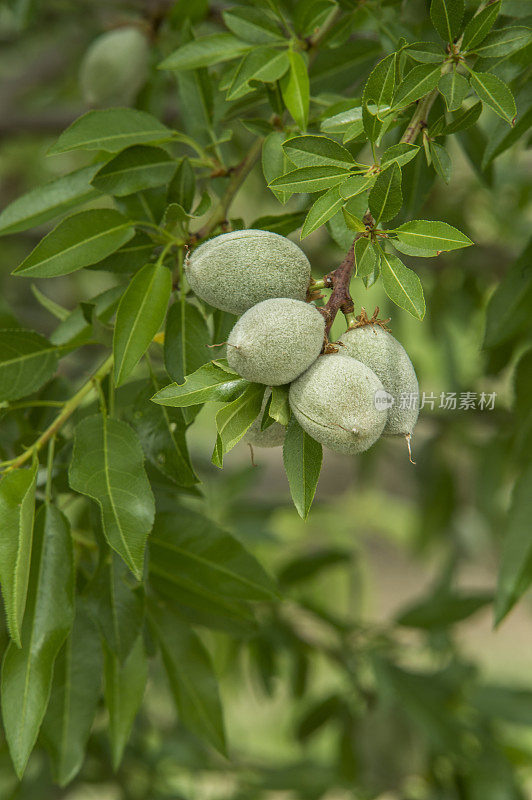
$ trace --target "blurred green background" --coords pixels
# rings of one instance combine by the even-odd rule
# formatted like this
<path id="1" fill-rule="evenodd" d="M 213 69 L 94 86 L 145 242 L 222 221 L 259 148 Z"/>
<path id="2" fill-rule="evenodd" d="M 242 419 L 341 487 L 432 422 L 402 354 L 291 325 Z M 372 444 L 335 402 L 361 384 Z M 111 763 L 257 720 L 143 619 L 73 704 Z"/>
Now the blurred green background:
<path id="1" fill-rule="evenodd" d="M 320 612 L 297 620 L 302 646 L 297 653 L 282 632 L 291 615 L 290 600 L 282 605 L 286 620 L 266 620 L 264 638 L 246 652 L 222 636 L 211 634 L 234 755 L 231 765 L 211 756 L 177 726 L 162 676 L 151 678 L 145 703 L 120 773 L 112 775 L 101 719 L 96 726 L 85 768 L 72 786 L 65 790 L 52 787 L 43 755 L 36 754 L 21 787 L 17 785 L 3 741 L 0 753 L 0 797 L 47 799 L 181 798 L 191 800 L 326 798 L 378 797 L 384 800 L 467 797 L 476 800 L 502 800 L 532 796 L 532 648 L 529 597 L 494 631 L 489 603 L 456 625 L 416 629 L 395 623 L 406 608 L 432 593 L 436 584 L 480 596 L 493 594 L 510 493 L 520 462 L 508 456 L 513 447 L 513 369 L 530 340 L 530 331 L 492 350 L 482 349 L 486 308 L 495 287 L 524 248 L 531 224 L 531 157 L 522 140 L 497 160 L 483 178 L 458 142 L 452 144 L 453 177 L 449 186 L 437 181 L 419 216 L 447 221 L 469 234 L 476 246 L 425 261 L 406 259 L 421 275 L 427 301 L 427 316 L 422 324 L 389 303 L 379 284 L 367 291 L 360 280 L 354 283 L 355 305 L 371 312 L 377 305 L 412 358 L 424 392 L 437 396 L 436 409 L 423 409 L 413 442 L 415 466 L 410 464 L 404 442 L 382 440 L 361 459 L 326 453 L 314 508 L 307 523 L 299 519 L 290 503 L 280 449 L 255 451 L 256 468 L 243 444 L 228 455 L 222 475 L 208 464 L 215 430 L 213 408 L 204 408 L 190 434 L 191 453 L 204 478 L 210 513 L 248 543 L 273 572 L 284 575 L 293 601 Z M 14 0 L 0 4 L 0 209 L 29 189 L 84 163 L 82 154 L 46 157 L 47 148 L 68 124 L 87 108 L 78 78 L 84 53 L 100 33 L 128 23 L 156 32 L 156 15 L 167 12 L 166 2 L 77 0 Z M 483 752 L 477 778 L 466 789 L 454 786 L 453 754 L 429 745 L 430 730 L 461 711 L 458 698 L 432 707 L 424 695 L 405 691 L 398 705 L 360 703 L 366 685 L 365 643 L 381 639 L 407 669 L 461 671 L 456 684 L 474 702 L 467 713 L 484 715 L 497 756 Z M 54 319 L 35 301 L 29 284 L 9 274 L 48 228 L 3 238 L 0 245 L 0 320 L 9 326 L 11 314 L 45 335 L 54 328 Z M 155 70 L 163 47 L 154 35 L 144 85 L 130 103 L 170 120 L 179 129 L 185 115 L 170 77 Z M 90 270 L 35 285 L 67 308 L 117 283 L 121 277 Z M 249 225 L 258 217 L 281 210 L 257 167 L 235 202 L 231 213 Z M 318 278 L 342 261 L 343 253 L 323 227 L 302 243 Z M 332 620 L 354 647 L 356 680 L 352 686 L 328 654 L 328 624 Z M 497 392 L 494 410 L 445 410 L 438 408 L 440 392 Z M 176 32 L 184 18 L 202 20 L 207 31 L 221 8 L 198 1 L 170 3 Z M 94 362 L 94 351 L 63 359 L 63 369 L 75 377 Z M 298 578 L 286 565 L 319 565 Z M 309 671 L 304 691 L 298 691 L 298 671 Z M 306 197 L 290 200 L 289 211 L 305 207 Z M 484 746 L 471 735 L 472 761 Z M 347 717 L 337 713 L 334 697 L 351 710 Z M 235 126 L 236 149 L 246 132 Z M 488 129 L 496 121 L 487 113 L 481 124 Z M 433 773 L 443 788 L 432 794 Z M 339 318 L 332 333 L 343 332 Z M 345 788 L 335 787 L 340 773 Z"/>

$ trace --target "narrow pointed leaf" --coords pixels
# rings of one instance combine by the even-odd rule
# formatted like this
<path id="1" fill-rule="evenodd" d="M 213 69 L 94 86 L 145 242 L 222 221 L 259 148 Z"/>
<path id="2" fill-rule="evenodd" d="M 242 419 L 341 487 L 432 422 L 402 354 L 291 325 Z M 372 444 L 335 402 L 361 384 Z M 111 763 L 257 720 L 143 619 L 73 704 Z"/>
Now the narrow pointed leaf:
<path id="1" fill-rule="evenodd" d="M 289 424 L 291 410 L 290 409 L 288 397 L 289 393 L 289 386 L 274 386 L 272 389 L 271 400 L 269 408 L 269 415 L 280 424 L 285 426 Z"/>
<path id="2" fill-rule="evenodd" d="M 195 373 L 212 358 L 213 350 L 209 348 L 211 337 L 206 319 L 197 306 L 187 303 L 176 302 L 170 307 L 167 317 L 165 330 L 164 351 L 165 366 L 170 378 L 180 384 L 185 380 L 185 376 Z M 219 348 L 215 348 L 214 352 L 219 352 Z"/>
<path id="3" fill-rule="evenodd" d="M 0 540 L 0 580 L 9 634 L 17 645 L 21 647 L 21 630 L 27 595 L 33 534 L 35 491 L 38 466 L 36 462 L 31 468 L 15 470 L 7 473 L 0 481 L 0 529 L 2 533 Z"/>
<path id="4" fill-rule="evenodd" d="M 438 144 L 436 142 L 430 141 L 429 146 L 431 161 L 437 173 L 447 184 L 450 182 L 452 170 L 452 164 L 451 159 L 445 147 Z"/>
<path id="5" fill-rule="evenodd" d="M 381 252 L 380 267 L 382 280 L 386 293 L 391 300 L 417 318 L 421 320 L 425 314 L 425 303 L 422 286 L 418 275 L 402 263 L 398 257 Z"/>
<path id="6" fill-rule="evenodd" d="M 175 167 L 175 162 L 172 158 L 163 148 L 143 145 L 135 145 L 124 150 L 109 161 L 96 173 L 92 180 L 92 185 L 99 191 L 119 197 L 127 195 L 166 184 L 171 180 Z"/>
<path id="7" fill-rule="evenodd" d="M 287 108 L 297 125 L 302 131 L 306 130 L 309 110 L 310 92 L 308 72 L 306 63 L 301 53 L 292 50 L 288 52 L 290 63 L 290 68 L 288 72 L 281 80 L 281 88 L 283 99 Z"/>
<path id="8" fill-rule="evenodd" d="M 444 222 L 421 220 L 413 220 L 400 226 L 394 231 L 400 241 L 415 248 L 428 250 L 447 251 L 458 249 L 474 244 L 464 233 Z"/>
<path id="9" fill-rule="evenodd" d="M 227 101 L 235 100 L 254 90 L 249 81 L 258 81 L 266 83 L 273 83 L 283 77 L 290 67 L 290 61 L 287 51 L 263 47 L 265 48 L 255 48 L 246 54 L 235 73 L 227 94 Z"/>
<path id="10" fill-rule="evenodd" d="M 216 423 L 221 449 L 221 458 L 217 457 L 218 450 L 216 447 L 213 456 L 213 463 L 220 468 L 223 463 L 223 456 L 239 442 L 260 412 L 266 386 L 250 382 L 240 396 L 220 409 L 216 415 Z"/>
<path id="11" fill-rule="evenodd" d="M 485 39 L 493 26 L 500 12 L 501 4 L 500 0 L 497 2 L 491 3 L 479 13 L 474 16 L 466 26 L 464 31 L 461 49 L 464 52 L 472 50 Z"/>
<path id="12" fill-rule="evenodd" d="M 355 243 L 354 251 L 355 255 L 356 274 L 360 277 L 367 277 L 372 274 L 375 267 L 377 257 L 374 249 L 369 239 L 365 238 L 360 238 Z"/>
<path id="13" fill-rule="evenodd" d="M 128 108 L 112 108 L 108 109 L 89 111 L 74 122 L 63 132 L 57 141 L 49 150 L 49 154 L 57 154 L 73 150 L 102 150 L 108 152 L 118 152 L 132 145 L 171 140 L 173 132 L 152 115 L 140 110 Z"/>
<path id="14" fill-rule="evenodd" d="M 51 277 L 68 274 L 89 265 L 96 263 L 115 251 L 134 236 L 134 229 L 129 221 L 115 209 L 93 209 L 80 212 L 61 221 L 48 235 L 44 237 L 24 261 L 14 270 L 14 274 L 26 277 Z"/>
<path id="15" fill-rule="evenodd" d="M 434 89 L 437 85 L 441 75 L 441 69 L 440 65 L 426 64 L 420 64 L 407 73 L 404 79 L 400 84 L 394 96 L 393 103 L 393 107 L 397 109 L 405 107 L 417 100 Z"/>
<path id="16" fill-rule="evenodd" d="M 448 110 L 450 112 L 458 110 L 470 91 L 469 83 L 466 78 L 455 70 L 451 73 L 447 73 L 441 77 L 438 83 L 438 89 L 443 96 Z"/>
<path id="17" fill-rule="evenodd" d="M 103 565 L 93 579 L 85 594 L 87 608 L 110 650 L 122 665 L 125 662 L 140 634 L 144 618 L 144 597 L 137 587 L 131 585 L 130 577 L 123 561 L 113 553 L 108 562 Z"/>
<path id="18" fill-rule="evenodd" d="M 221 63 L 236 58 L 251 49 L 251 45 L 239 39 L 231 33 L 217 33 L 195 39 L 183 45 L 170 55 L 159 65 L 159 69 L 182 71 L 183 70 L 195 70 L 199 68 Z"/>
<path id="19" fill-rule="evenodd" d="M 349 151 L 344 147 L 334 140 L 324 136 L 312 135 L 305 135 L 291 138 L 285 141 L 282 146 L 289 159 L 296 167 L 317 166 L 334 166 L 348 169 L 354 166 L 354 160 Z"/>
<path id="20" fill-rule="evenodd" d="M 372 187 L 375 181 L 375 176 L 363 174 L 364 175 L 352 175 L 342 182 L 339 188 L 341 196 L 345 199 L 353 197 L 364 192 Z"/>
<path id="21" fill-rule="evenodd" d="M 302 429 L 293 415 L 288 426 L 283 449 L 283 459 L 293 501 L 298 513 L 302 518 L 306 519 L 313 501 L 322 465 L 322 445 L 317 442 Z"/>
<path id="22" fill-rule="evenodd" d="M 401 208 L 402 203 L 401 180 L 401 169 L 395 162 L 392 167 L 382 172 L 378 175 L 374 185 L 369 194 L 369 208 L 376 222 L 389 220 L 396 216 Z"/>
<path id="23" fill-rule="evenodd" d="M 120 765 L 127 742 L 130 736 L 134 721 L 143 699 L 148 672 L 148 664 L 142 636 L 138 636 L 126 660 L 122 663 L 111 649 L 104 643 L 105 702 L 109 713 L 109 732 L 111 743 L 112 768 L 116 771 Z"/>
<path id="24" fill-rule="evenodd" d="M 16 233 L 43 224 L 64 212 L 84 203 L 96 196 L 98 192 L 91 184 L 91 179 L 101 167 L 100 163 L 77 170 L 34 189 L 11 202 L 0 214 L 0 235 Z"/>
<path id="25" fill-rule="evenodd" d="M 279 131 L 274 131 L 265 138 L 262 149 L 261 163 L 264 177 L 274 195 L 281 203 L 285 204 L 291 196 L 291 192 L 273 187 L 271 184 L 275 178 L 283 175 L 291 169 L 291 163 L 286 154 L 282 146 L 285 140 L 285 134 Z"/>
<path id="26" fill-rule="evenodd" d="M 490 73 L 477 73 L 471 72 L 470 77 L 472 87 L 480 99 L 489 106 L 501 117 L 512 125 L 517 112 L 514 98 L 512 93 L 508 86 L 497 76 Z"/>
<path id="27" fill-rule="evenodd" d="M 301 231 L 301 240 L 327 222 L 342 206 L 345 201 L 339 192 L 339 186 L 334 186 L 318 198 L 311 207 L 307 215 Z"/>
<path id="28" fill-rule="evenodd" d="M 54 506 L 46 505 L 41 507 L 36 519 L 28 601 L 22 629 L 22 646 L 19 650 L 12 642 L 7 648 L 2 667 L 2 714 L 6 736 L 12 760 L 19 778 L 23 774 L 30 754 L 34 746 L 49 700 L 55 659 L 72 625 L 74 614 L 74 571 L 72 543 L 68 521 Z"/>
<path id="29" fill-rule="evenodd" d="M 199 638 L 186 621 L 169 609 L 153 605 L 150 617 L 155 637 L 158 641 L 168 679 L 180 719 L 184 725 L 203 740 L 207 741 L 222 754 L 226 754 L 226 746 L 223 714 L 218 691 L 218 684 L 209 654 Z"/>
<path id="30" fill-rule="evenodd" d="M 152 401 L 158 404 L 175 407 L 183 407 L 192 406 L 212 400 L 221 401 L 227 401 L 233 399 L 236 392 L 241 391 L 249 385 L 247 381 L 241 378 L 238 374 L 218 366 L 216 362 L 210 362 L 202 367 L 192 374 L 187 376 L 183 384 L 173 383 L 161 389 L 153 396 Z"/>
<path id="31" fill-rule="evenodd" d="M 532 31 L 526 27 L 516 27 L 514 28 L 506 28 L 494 31 L 483 41 L 481 45 L 474 48 L 475 52 L 483 58 L 492 58 L 507 57 L 513 53 L 529 45 L 532 39 Z"/>
<path id="32" fill-rule="evenodd" d="M 143 453 L 137 437 L 133 430 L 124 422 L 101 415 L 94 415 L 83 420 L 76 428 L 73 453 L 69 473 L 71 489 L 94 499 L 100 506 L 102 523 L 105 536 L 110 546 L 120 555 L 136 577 L 141 579 L 146 540 L 152 526 L 154 517 L 154 500 L 143 465 Z"/>
<path id="33" fill-rule="evenodd" d="M 311 166 L 296 169 L 274 179 L 270 184 L 270 188 L 275 189 L 281 189 L 289 192 L 310 193 L 330 188 L 339 184 L 349 175 L 349 171 L 340 167 L 332 166 Z"/>
<path id="34" fill-rule="evenodd" d="M 465 8 L 464 4 L 464 0 L 432 0 L 430 10 L 430 16 L 433 24 L 436 30 L 444 41 L 451 43 L 456 38 L 460 31 Z"/>
<path id="35" fill-rule="evenodd" d="M 255 44 L 263 44 L 275 42 L 279 43 L 284 41 L 284 36 L 275 21 L 269 15 L 266 9 L 262 8 L 235 7 L 223 12 L 223 18 L 226 25 L 234 34 L 247 42 Z"/>
<path id="36" fill-rule="evenodd" d="M 72 630 L 56 659 L 50 699 L 41 730 L 41 734 L 50 757 L 54 779 L 62 787 L 69 783 L 81 769 L 85 756 L 85 748 L 96 712 L 101 690 L 102 656 L 99 634 L 78 596 L 76 604 L 76 614 Z"/>
<path id="37" fill-rule="evenodd" d="M 384 169 L 388 165 L 395 163 L 400 166 L 402 166 L 410 162 L 416 156 L 419 151 L 419 147 L 416 145 L 404 143 L 398 143 L 387 148 L 382 155 L 381 160 L 381 169 Z"/>
<path id="38" fill-rule="evenodd" d="M 58 348 L 38 333 L 21 329 L 0 330 L 0 401 L 13 400 L 25 397 L 41 388 L 55 373 L 59 356 Z"/>
<path id="39" fill-rule="evenodd" d="M 239 541 L 209 518 L 182 506 L 177 514 L 158 514 L 150 540 L 150 572 L 156 577 L 162 578 L 181 588 L 216 600 L 216 595 L 230 599 L 254 601 L 270 601 L 277 595 L 274 582 L 255 558 Z"/>
<path id="40" fill-rule="evenodd" d="M 161 264 L 157 263 L 146 265 L 136 274 L 123 295 L 118 308 L 114 332 L 113 345 L 115 382 L 118 387 L 130 374 L 151 343 L 153 338 L 163 323 L 172 289 L 172 277 L 169 269 Z"/>

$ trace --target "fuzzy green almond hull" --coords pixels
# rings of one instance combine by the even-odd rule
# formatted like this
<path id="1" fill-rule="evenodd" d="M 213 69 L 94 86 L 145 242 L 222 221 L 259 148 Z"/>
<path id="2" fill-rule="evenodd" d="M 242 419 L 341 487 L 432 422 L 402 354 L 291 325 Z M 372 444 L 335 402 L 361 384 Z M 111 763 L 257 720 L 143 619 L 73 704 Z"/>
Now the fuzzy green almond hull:
<path id="1" fill-rule="evenodd" d="M 391 334 L 378 325 L 367 325 L 347 330 L 339 339 L 341 352 L 367 365 L 380 379 L 385 390 L 393 399 L 393 404 L 388 410 L 388 418 L 383 432 L 383 436 L 411 435 L 417 422 L 419 411 L 419 385 L 411 360 L 403 347 Z"/>
<path id="2" fill-rule="evenodd" d="M 276 421 L 263 430 L 261 430 L 261 424 L 266 405 L 271 394 L 271 390 L 266 390 L 260 413 L 249 428 L 244 438 L 245 442 L 255 447 L 271 448 L 283 445 L 287 428 Z"/>
<path id="3" fill-rule="evenodd" d="M 324 317 L 315 306 L 296 300 L 285 298 L 275 298 L 258 303 L 250 309 L 237 321 L 228 338 L 227 355 L 229 366 L 247 380 L 272 386 L 287 384 L 293 381 L 317 359 L 322 349 L 325 330 Z"/>
<path id="4" fill-rule="evenodd" d="M 331 354 L 320 356 L 314 364 L 291 385 L 289 399 L 292 410 L 302 428 L 313 438 L 333 451 L 348 455 L 359 454 L 369 449 L 382 434 L 387 420 L 387 411 L 375 407 L 375 394 L 384 391 L 382 383 L 374 372 L 364 364 L 346 355 Z"/>
<path id="5" fill-rule="evenodd" d="M 149 45 L 146 37 L 138 28 L 123 27 L 105 33 L 98 37 L 87 50 L 80 68 L 80 85 L 85 102 L 90 106 L 102 106 L 114 104 L 127 105 L 133 101 L 148 77 Z"/>
<path id="6" fill-rule="evenodd" d="M 304 301 L 311 276 L 310 264 L 305 254 L 294 242 L 276 233 L 261 230 L 248 229 L 223 234 L 207 241 L 195 250 L 185 262 L 186 275 L 190 286 L 196 295 L 216 308 L 235 314 L 242 314 L 257 303 L 266 299 L 284 297 Z"/>

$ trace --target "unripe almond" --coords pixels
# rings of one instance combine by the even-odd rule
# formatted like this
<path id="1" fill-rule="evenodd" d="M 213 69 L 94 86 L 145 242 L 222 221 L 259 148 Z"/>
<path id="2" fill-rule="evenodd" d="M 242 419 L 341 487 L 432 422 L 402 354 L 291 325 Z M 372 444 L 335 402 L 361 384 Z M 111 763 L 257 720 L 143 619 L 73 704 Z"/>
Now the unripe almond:
<path id="1" fill-rule="evenodd" d="M 362 453 L 374 444 L 381 435 L 387 419 L 387 411 L 375 408 L 375 393 L 384 390 L 381 381 L 369 367 L 346 355 L 332 354 L 322 356 L 290 386 L 289 402 L 292 410 L 302 428 L 314 438 L 334 451 L 348 455 Z"/>
<path id="2" fill-rule="evenodd" d="M 86 103 L 91 106 L 126 105 L 131 104 L 147 79 L 149 48 L 148 42 L 142 31 L 132 27 L 123 27 L 103 34 L 93 41 L 86 52 L 80 68 L 80 84 L 83 97 Z"/>
<path id="3" fill-rule="evenodd" d="M 356 359 L 367 365 L 380 379 L 386 392 L 391 396 L 388 411 L 388 419 L 382 435 L 412 435 L 419 413 L 419 387 L 415 371 L 408 355 L 403 347 L 391 334 L 379 326 L 366 325 L 362 327 L 347 330 L 339 340 L 345 346 L 340 348 L 340 352 Z"/>
<path id="4" fill-rule="evenodd" d="M 286 427 L 277 422 L 274 422 L 262 431 L 261 424 L 266 405 L 271 394 L 271 390 L 267 390 L 265 394 L 261 410 L 258 416 L 252 424 L 245 435 L 244 440 L 253 446 L 269 448 L 283 445 L 286 432 Z"/>
<path id="5" fill-rule="evenodd" d="M 247 380 L 272 386 L 286 384 L 294 380 L 316 360 L 322 348 L 324 338 L 325 324 L 324 318 L 315 306 L 296 300 L 285 298 L 276 298 L 263 301 L 253 306 L 237 321 L 228 338 L 227 356 L 230 367 Z"/>
<path id="6" fill-rule="evenodd" d="M 223 234 L 205 242 L 192 253 L 185 263 L 185 272 L 190 285 L 195 294 L 216 308 L 236 314 L 242 314 L 254 305 L 269 298 L 286 297 L 304 301 L 311 276 L 310 264 L 305 254 L 294 242 L 273 232 L 251 229 L 247 229 Z"/>

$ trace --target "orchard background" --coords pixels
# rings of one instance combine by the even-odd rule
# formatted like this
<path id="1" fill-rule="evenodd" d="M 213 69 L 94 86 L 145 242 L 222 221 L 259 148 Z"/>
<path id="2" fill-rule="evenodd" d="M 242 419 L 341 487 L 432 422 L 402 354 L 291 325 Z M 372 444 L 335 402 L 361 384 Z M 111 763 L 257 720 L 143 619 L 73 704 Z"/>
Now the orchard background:
<path id="1" fill-rule="evenodd" d="M 366 800 L 519 800 L 532 792 L 532 652 L 527 590 L 532 579 L 532 447 L 530 318 L 532 302 L 529 124 L 532 114 L 530 0 L 496 2 L 340 0 L 227 4 L 189 0 L 4 0 L 0 5 L 0 270 L 0 579 L 3 597 L 0 774 L 1 798 L 244 800 Z M 393 231 L 415 220 L 429 220 L 421 247 L 396 239 L 370 254 L 350 286 L 356 313 L 378 307 L 413 360 L 426 401 L 412 442 L 416 466 L 410 465 L 404 441 L 380 441 L 366 454 L 349 458 L 326 452 L 312 510 L 320 457 L 285 478 L 281 448 L 255 451 L 255 468 L 245 444 L 215 448 L 222 394 L 213 389 L 204 407 L 170 408 L 150 401 L 155 392 L 217 358 L 235 318 L 199 302 L 187 290 L 181 268 L 187 249 L 224 230 L 255 227 L 301 240 L 317 282 L 343 261 L 369 207 Z M 136 495 L 133 515 L 125 503 L 109 515 L 113 500 L 126 490 Z M 347 327 L 341 312 L 333 324 L 332 341 Z M 448 230 L 460 231 L 460 249 L 451 250 Z"/>

